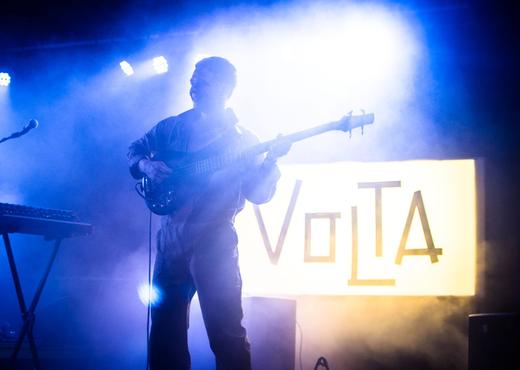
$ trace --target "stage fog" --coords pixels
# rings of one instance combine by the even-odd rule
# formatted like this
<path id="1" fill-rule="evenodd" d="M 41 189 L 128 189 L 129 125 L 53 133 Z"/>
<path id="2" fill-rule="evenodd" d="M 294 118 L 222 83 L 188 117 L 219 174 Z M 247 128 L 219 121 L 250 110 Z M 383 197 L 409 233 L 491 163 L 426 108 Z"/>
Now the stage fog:
<path id="1" fill-rule="evenodd" d="M 0 136 L 7 136 L 34 118 L 40 126 L 21 138 L 0 145 L 0 202 L 77 211 L 82 219 L 94 225 L 93 235 L 65 240 L 38 307 L 35 334 L 41 348 L 64 347 L 74 356 L 92 352 L 108 368 L 143 369 L 146 359 L 146 305 L 141 301 L 148 277 L 149 211 L 135 190 L 126 159 L 128 145 L 160 120 L 190 108 L 189 80 L 196 61 L 211 54 L 226 57 L 236 66 L 239 82 L 229 103 L 244 126 L 266 140 L 352 115 L 375 113 L 374 123 L 348 132 L 333 131 L 294 144 L 289 154 L 280 161 L 283 167 L 343 163 L 402 162 L 420 160 L 475 160 L 472 236 L 467 269 L 461 269 L 453 279 L 441 282 L 447 289 L 438 293 L 418 272 L 406 276 L 421 281 L 414 292 L 371 289 L 347 290 L 352 270 L 333 283 L 346 286 L 344 292 L 328 286 L 282 290 L 284 282 L 244 270 L 246 296 L 259 296 L 255 278 L 273 285 L 262 285 L 261 295 L 295 301 L 295 368 L 312 368 L 320 356 L 326 357 L 331 369 L 464 369 L 467 365 L 467 315 L 482 309 L 505 309 L 512 293 L 490 291 L 498 267 L 511 265 L 492 248 L 510 248 L 515 242 L 500 239 L 506 205 L 500 187 L 505 186 L 508 169 L 497 165 L 508 148 L 510 138 L 484 122 L 469 88 L 479 85 L 478 71 L 463 73 L 465 68 L 475 67 L 458 47 L 464 45 L 474 26 L 460 25 L 447 16 L 464 10 L 419 11 L 382 4 L 342 5 L 310 2 L 303 5 L 242 6 L 191 17 L 187 22 L 144 37 L 100 40 L 14 50 L 0 60 L 10 68 L 11 84 L 0 88 Z M 27 296 L 34 290 L 50 252 L 49 242 L 35 236 L 13 235 L 15 255 Z M 337 255 L 352 269 L 352 196 L 337 190 L 321 212 L 342 210 L 337 219 Z M 4 333 L 17 329 L 21 322 L 4 249 L 0 254 L 0 324 Z M 196 298 L 192 305 L 190 337 L 194 370 L 202 370 L 214 367 Z M 265 247 L 253 209 L 249 205 L 244 212 L 248 225 L 238 222 L 240 255 L 248 255 L 252 237 Z M 276 247 L 290 199 L 288 192 L 276 217 L 265 222 L 272 249 Z M 413 202 L 411 189 L 397 212 L 399 220 L 390 258 L 393 262 L 408 212 Z M 427 248 L 426 232 L 417 212 L 410 227 L 418 232 L 416 248 Z M 151 59 L 162 55 L 167 61 L 167 72 L 156 73 Z M 466 278 L 471 289 L 462 291 L 448 289 Z M 444 201 L 430 201 L 423 193 L 426 213 Z M 119 63 L 125 59 L 134 69 L 131 75 L 124 74 Z M 304 227 L 304 216 L 297 213 L 290 227 Z M 305 245 L 291 246 L 290 238 L 282 253 L 298 247 L 303 262 Z M 258 264 L 273 262 L 264 248 Z M 430 255 L 403 257 L 420 260 L 430 266 Z M 153 216 L 152 235 L 158 230 L 160 220 Z M 391 204 L 392 190 L 385 190 L 383 200 Z M 274 310 L 263 313 L 263 317 L 277 317 L 280 313 Z M 262 323 L 249 319 L 250 331 Z M 384 226 L 394 216 L 383 213 Z M 314 191 L 316 204 L 325 195 Z M 96 359 L 84 364 L 96 368 Z M 435 241 L 435 220 L 430 224 Z M 492 174 L 493 188 L 485 179 Z M 359 248 L 376 243 L 373 238 Z M 132 13 L 124 21 L 136 21 Z M 496 200 L 485 210 L 488 199 Z"/>

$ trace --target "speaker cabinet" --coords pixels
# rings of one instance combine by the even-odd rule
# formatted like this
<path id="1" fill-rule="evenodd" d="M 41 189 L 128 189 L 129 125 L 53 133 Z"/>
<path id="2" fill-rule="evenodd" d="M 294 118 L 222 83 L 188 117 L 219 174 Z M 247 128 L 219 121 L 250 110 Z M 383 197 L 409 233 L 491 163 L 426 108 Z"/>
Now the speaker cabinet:
<path id="1" fill-rule="evenodd" d="M 293 370 L 295 365 L 296 301 L 288 299 L 260 297 L 245 297 L 243 301 L 244 307 L 244 325 L 248 332 L 248 337 L 251 344 L 251 348 L 252 364 L 253 370 Z"/>
<path id="2" fill-rule="evenodd" d="M 518 314 L 510 313 L 487 313 L 485 314 L 475 314 L 469 315 L 469 347 L 468 370 L 516 370 L 520 369 L 520 322 Z"/>

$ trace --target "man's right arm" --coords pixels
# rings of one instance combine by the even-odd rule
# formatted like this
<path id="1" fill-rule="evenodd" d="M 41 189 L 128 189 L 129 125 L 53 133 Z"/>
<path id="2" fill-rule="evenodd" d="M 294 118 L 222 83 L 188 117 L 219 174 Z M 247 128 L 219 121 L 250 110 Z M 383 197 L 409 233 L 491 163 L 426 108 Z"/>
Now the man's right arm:
<path id="1" fill-rule="evenodd" d="M 130 145 L 127 156 L 128 157 L 130 173 L 134 178 L 139 179 L 146 175 L 154 181 L 160 182 L 171 174 L 171 170 L 164 162 L 152 160 L 152 154 L 164 150 L 169 133 L 167 120 L 163 120 L 156 125 L 141 138 L 135 141 Z"/>

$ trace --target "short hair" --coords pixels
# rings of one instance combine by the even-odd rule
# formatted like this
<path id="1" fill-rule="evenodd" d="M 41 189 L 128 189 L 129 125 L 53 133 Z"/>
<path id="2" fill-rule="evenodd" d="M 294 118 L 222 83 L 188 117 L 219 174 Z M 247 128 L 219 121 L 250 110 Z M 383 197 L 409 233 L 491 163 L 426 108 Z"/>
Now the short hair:
<path id="1" fill-rule="evenodd" d="M 202 59 L 195 64 L 195 70 L 200 69 L 205 69 L 214 72 L 221 82 L 225 84 L 229 87 L 232 92 L 236 84 L 236 70 L 234 66 L 226 59 L 221 57 L 213 56 Z"/>

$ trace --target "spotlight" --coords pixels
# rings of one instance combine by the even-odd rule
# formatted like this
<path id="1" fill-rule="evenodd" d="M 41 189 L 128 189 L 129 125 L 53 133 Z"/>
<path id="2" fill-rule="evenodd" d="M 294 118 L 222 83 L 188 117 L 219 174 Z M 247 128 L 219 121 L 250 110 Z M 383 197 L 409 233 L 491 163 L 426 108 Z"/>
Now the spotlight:
<path id="1" fill-rule="evenodd" d="M 139 297 L 141 302 L 146 306 L 148 305 L 148 302 L 150 302 L 152 306 L 158 304 L 161 300 L 161 293 L 159 289 L 152 285 L 151 284 L 150 289 L 148 283 L 143 283 L 137 289 Z"/>
<path id="2" fill-rule="evenodd" d="M 0 72 L 0 86 L 6 87 L 10 84 L 11 80 L 11 75 L 10 77 L 9 73 L 4 72 Z"/>
<path id="3" fill-rule="evenodd" d="M 134 70 L 130 63 L 125 60 L 124 60 L 120 62 L 120 66 L 125 75 L 130 76 L 134 74 Z"/>
<path id="4" fill-rule="evenodd" d="M 163 56 L 160 56 L 153 58 L 152 62 L 153 64 L 153 66 L 157 74 L 159 74 L 166 73 L 168 70 L 168 63 L 165 57 Z"/>

